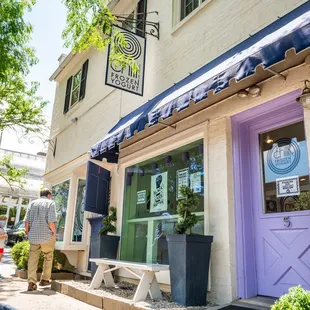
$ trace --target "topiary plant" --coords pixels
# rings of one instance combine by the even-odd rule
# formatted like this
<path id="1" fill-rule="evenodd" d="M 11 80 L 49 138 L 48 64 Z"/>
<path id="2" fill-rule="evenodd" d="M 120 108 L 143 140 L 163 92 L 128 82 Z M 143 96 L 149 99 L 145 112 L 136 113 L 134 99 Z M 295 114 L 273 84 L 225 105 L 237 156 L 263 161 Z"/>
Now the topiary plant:
<path id="1" fill-rule="evenodd" d="M 191 233 L 191 228 L 192 228 L 197 224 L 198 220 L 195 214 L 190 213 L 196 210 L 199 206 L 199 198 L 198 194 L 194 193 L 189 187 L 183 186 L 179 189 L 181 194 L 185 198 L 178 201 L 177 210 L 178 214 L 181 218 L 179 222 L 176 224 L 175 228 L 175 232 L 178 234 L 186 234 L 187 232 Z"/>
<path id="2" fill-rule="evenodd" d="M 115 207 L 111 206 L 110 208 L 109 206 L 109 215 L 105 216 L 103 220 L 103 224 L 104 224 L 103 228 L 100 230 L 99 234 L 102 235 L 106 235 L 109 233 L 115 233 L 116 231 L 116 227 L 112 224 L 115 223 L 117 220 L 117 210 Z"/>
<path id="3" fill-rule="evenodd" d="M 308 291 L 304 290 L 299 284 L 299 286 L 290 288 L 289 293 L 282 296 L 275 303 L 271 308 L 271 310 L 309 310 L 310 308 L 310 291 Z"/>

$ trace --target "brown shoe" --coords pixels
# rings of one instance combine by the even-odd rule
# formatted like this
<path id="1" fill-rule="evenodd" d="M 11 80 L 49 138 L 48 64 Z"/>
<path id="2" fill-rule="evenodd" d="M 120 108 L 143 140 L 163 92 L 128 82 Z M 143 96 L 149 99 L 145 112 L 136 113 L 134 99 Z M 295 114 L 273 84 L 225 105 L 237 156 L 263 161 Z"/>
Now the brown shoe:
<path id="1" fill-rule="evenodd" d="M 51 284 L 51 280 L 42 280 L 39 282 L 39 286 L 50 286 Z"/>
<path id="2" fill-rule="evenodd" d="M 28 291 L 33 291 L 37 290 L 37 285 L 34 283 L 30 282 L 28 286 Z"/>

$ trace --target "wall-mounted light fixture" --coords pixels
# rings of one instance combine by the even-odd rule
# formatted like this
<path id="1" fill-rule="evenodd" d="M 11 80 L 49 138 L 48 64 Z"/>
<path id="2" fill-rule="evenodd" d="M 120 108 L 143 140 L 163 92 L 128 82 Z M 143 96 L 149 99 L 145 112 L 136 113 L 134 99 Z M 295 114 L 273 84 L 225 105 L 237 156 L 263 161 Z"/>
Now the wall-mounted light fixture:
<path id="1" fill-rule="evenodd" d="M 183 152 L 182 155 L 182 159 L 184 163 L 185 163 L 189 161 L 189 152 Z"/>
<path id="2" fill-rule="evenodd" d="M 155 170 L 158 169 L 158 163 L 157 162 L 153 162 L 152 164 L 152 168 L 153 172 L 157 171 Z"/>
<path id="3" fill-rule="evenodd" d="M 241 98 L 250 97 L 255 98 L 261 95 L 261 88 L 257 85 L 253 85 L 247 89 L 241 90 L 237 93 L 237 96 Z"/>
<path id="4" fill-rule="evenodd" d="M 172 157 L 169 155 L 165 157 L 165 161 L 166 165 L 171 165 L 172 161 Z"/>
<path id="5" fill-rule="evenodd" d="M 140 167 L 139 166 L 138 172 L 140 176 L 144 176 L 145 172 L 144 168 Z"/>
<path id="6" fill-rule="evenodd" d="M 302 104 L 303 107 L 308 108 L 310 109 L 310 90 L 309 85 L 310 87 L 310 82 L 309 80 L 305 80 L 304 83 L 304 89 L 302 91 L 301 97 L 300 95 L 296 100 L 298 103 Z"/>
<path id="7" fill-rule="evenodd" d="M 265 141 L 267 144 L 270 144 L 274 142 L 273 138 L 272 140 L 268 135 Z"/>

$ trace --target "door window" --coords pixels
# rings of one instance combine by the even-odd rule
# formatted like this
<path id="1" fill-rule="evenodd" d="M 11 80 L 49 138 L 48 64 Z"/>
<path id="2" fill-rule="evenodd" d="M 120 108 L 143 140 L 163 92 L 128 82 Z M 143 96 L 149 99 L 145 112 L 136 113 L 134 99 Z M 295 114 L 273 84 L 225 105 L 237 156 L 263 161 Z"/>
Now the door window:
<path id="1" fill-rule="evenodd" d="M 263 186 L 265 202 L 264 207 L 264 213 L 274 213 L 310 210 L 310 199 L 309 168 L 308 161 L 307 146 L 304 129 L 304 121 L 293 124 L 268 132 L 259 135 L 261 153 L 263 176 Z"/>

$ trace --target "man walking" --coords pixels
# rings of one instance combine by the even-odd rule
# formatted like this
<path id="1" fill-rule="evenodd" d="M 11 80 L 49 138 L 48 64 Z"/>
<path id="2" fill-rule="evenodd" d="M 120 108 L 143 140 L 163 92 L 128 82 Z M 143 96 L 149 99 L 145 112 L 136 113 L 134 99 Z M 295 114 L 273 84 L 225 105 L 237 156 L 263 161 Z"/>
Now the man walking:
<path id="1" fill-rule="evenodd" d="M 52 196 L 51 191 L 45 187 L 40 193 L 40 198 L 31 202 L 26 217 L 25 222 L 26 234 L 28 235 L 28 239 L 30 243 L 30 250 L 28 264 L 28 291 L 32 291 L 37 289 L 37 270 L 40 253 L 42 251 L 44 255 L 43 271 L 39 285 L 44 286 L 50 285 L 51 281 L 50 281 L 53 262 L 53 255 L 56 239 L 56 228 L 55 224 L 57 220 L 56 209 L 55 203 L 51 200 Z"/>

